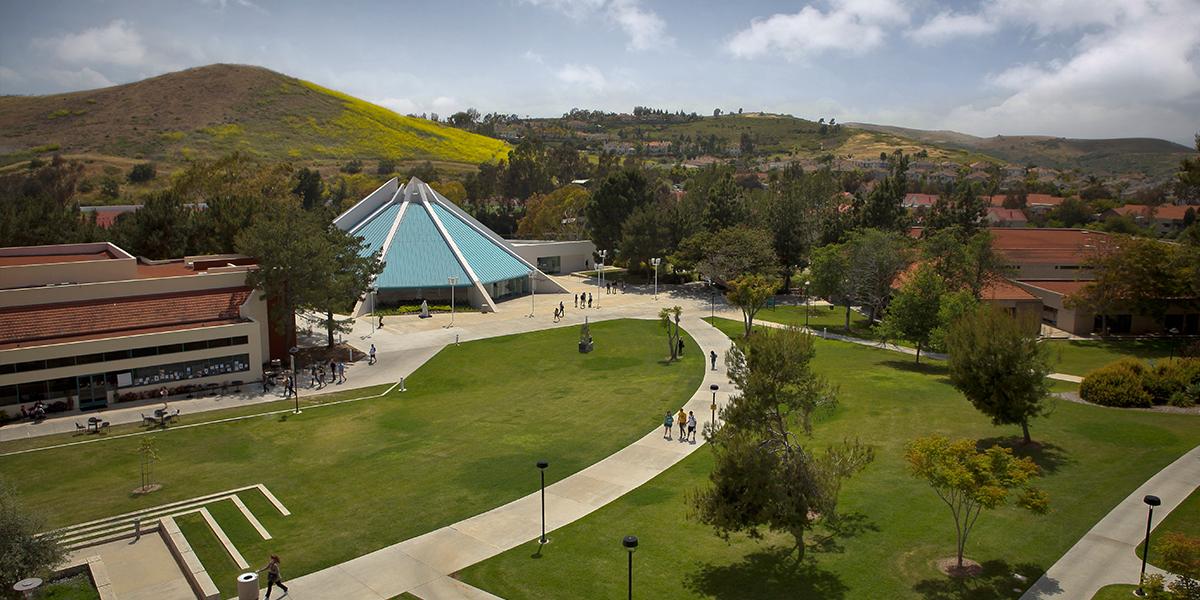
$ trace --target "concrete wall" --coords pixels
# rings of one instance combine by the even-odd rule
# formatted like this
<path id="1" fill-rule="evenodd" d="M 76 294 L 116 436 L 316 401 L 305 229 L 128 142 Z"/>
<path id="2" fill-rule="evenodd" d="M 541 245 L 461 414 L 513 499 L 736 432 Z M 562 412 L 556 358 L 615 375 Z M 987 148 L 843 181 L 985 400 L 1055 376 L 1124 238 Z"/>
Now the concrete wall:
<path id="1" fill-rule="evenodd" d="M 69 286 L 49 286 L 15 289 L 0 289 L 0 308 L 93 300 L 107 298 L 123 298 L 131 296 L 162 294 L 224 288 L 242 287 L 247 285 L 247 267 L 236 267 L 232 269 L 216 269 L 191 275 L 83 283 Z"/>
<path id="2" fill-rule="evenodd" d="M 0 256 L 91 254 L 107 251 L 117 258 L 41 264 L 0 266 L 0 288 L 18 288 L 56 284 L 107 281 L 136 278 L 136 259 L 110 242 L 58 245 L 54 246 L 0 248 Z"/>
<path id="3" fill-rule="evenodd" d="M 572 241 L 549 241 L 515 240 L 509 242 L 513 250 L 525 260 L 534 266 L 538 266 L 538 258 L 559 256 L 561 263 L 559 273 L 566 274 L 594 267 L 593 256 L 596 247 L 590 240 Z"/>

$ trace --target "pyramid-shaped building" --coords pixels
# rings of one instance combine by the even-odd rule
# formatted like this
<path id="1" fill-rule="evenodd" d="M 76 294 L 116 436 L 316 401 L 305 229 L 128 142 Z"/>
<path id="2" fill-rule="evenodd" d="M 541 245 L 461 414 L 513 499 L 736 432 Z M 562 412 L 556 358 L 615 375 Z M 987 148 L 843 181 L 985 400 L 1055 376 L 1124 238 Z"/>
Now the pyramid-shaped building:
<path id="1" fill-rule="evenodd" d="M 416 177 L 402 186 L 395 177 L 335 219 L 334 225 L 365 240 L 364 256 L 379 252 L 386 264 L 372 286 L 378 291 L 373 301 L 380 306 L 414 300 L 450 301 L 452 288 L 457 299 L 485 311 L 497 311 L 496 302 L 535 291 L 555 293 L 567 291 L 519 255 L 510 244 Z M 374 308 L 361 301 L 354 314 L 362 314 Z"/>

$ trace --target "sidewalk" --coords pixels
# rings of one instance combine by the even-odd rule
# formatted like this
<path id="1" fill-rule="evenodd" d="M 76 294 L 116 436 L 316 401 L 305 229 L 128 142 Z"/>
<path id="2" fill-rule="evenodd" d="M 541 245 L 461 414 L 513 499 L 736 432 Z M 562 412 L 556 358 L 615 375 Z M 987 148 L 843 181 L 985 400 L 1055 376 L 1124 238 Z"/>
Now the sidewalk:
<path id="1" fill-rule="evenodd" d="M 1022 596 L 1020 600 L 1043 600 L 1056 599 L 1089 600 L 1102 586 L 1121 583 L 1137 584 L 1141 564 L 1135 549 L 1144 539 L 1148 508 L 1143 502 L 1144 495 L 1157 495 L 1163 504 L 1154 510 L 1154 525 L 1159 523 L 1200 485 L 1200 447 L 1199 445 L 1153 476 L 1116 506 L 1071 548 Z M 1165 574 L 1161 570 L 1148 565 L 1147 573 Z"/>
<path id="2" fill-rule="evenodd" d="M 529 495 L 476 516 L 331 567 L 289 581 L 295 597 L 353 600 L 386 600 L 411 591 L 423 598 L 491 598 L 495 597 L 448 578 L 450 574 L 537 538 L 540 534 L 540 496 L 537 490 Z M 546 523 L 547 533 L 582 518 L 652 479 L 702 446 L 704 441 L 698 430 L 696 444 L 664 440 L 659 426 L 637 441 L 602 460 L 546 488 Z M 706 370 L 704 380 L 683 409 L 696 412 L 699 431 L 710 420 L 711 384 L 719 384 L 718 405 L 723 406 L 732 390 L 722 364 L 717 371 Z M 732 346 L 731 341 L 718 330 L 695 316 L 683 318 L 682 325 L 700 347 L 723 352 Z"/>

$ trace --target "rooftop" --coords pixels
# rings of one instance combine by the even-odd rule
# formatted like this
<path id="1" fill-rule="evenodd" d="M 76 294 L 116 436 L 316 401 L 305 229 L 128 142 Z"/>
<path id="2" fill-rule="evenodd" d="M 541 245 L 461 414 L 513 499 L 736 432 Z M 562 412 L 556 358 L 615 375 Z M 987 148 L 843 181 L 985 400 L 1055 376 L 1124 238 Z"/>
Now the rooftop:
<path id="1" fill-rule="evenodd" d="M 1064 280 L 1020 280 L 1020 283 L 1052 292 L 1065 296 L 1075 293 L 1091 282 L 1089 281 Z"/>
<path id="2" fill-rule="evenodd" d="M 16 254 L 0 255 L 0 266 L 16 266 L 66 263 L 116 259 L 117 257 L 107 250 L 97 251 L 99 252 L 63 254 Z"/>

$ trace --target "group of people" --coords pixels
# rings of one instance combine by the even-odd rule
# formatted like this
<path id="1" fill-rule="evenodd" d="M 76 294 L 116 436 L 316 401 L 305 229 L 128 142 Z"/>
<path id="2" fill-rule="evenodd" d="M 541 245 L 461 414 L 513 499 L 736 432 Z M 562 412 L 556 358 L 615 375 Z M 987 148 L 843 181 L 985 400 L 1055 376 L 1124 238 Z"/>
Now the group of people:
<path id="1" fill-rule="evenodd" d="M 669 411 L 666 412 L 664 419 L 664 439 L 672 440 L 672 426 L 677 424 L 679 430 L 679 440 L 681 443 L 688 442 L 695 442 L 695 435 L 697 423 L 696 419 L 692 411 L 685 411 L 682 407 L 675 416 Z"/>
<path id="2" fill-rule="evenodd" d="M 331 359 L 328 364 L 328 372 L 325 365 L 315 363 L 310 366 L 310 382 L 309 387 L 323 388 L 326 383 L 343 383 L 346 381 L 345 372 L 345 363 Z M 329 376 L 328 382 L 326 382 L 326 376 L 327 372 Z M 294 393 L 294 385 L 291 389 L 291 393 Z M 372 351 L 372 363 L 374 354 Z"/>
<path id="3" fill-rule="evenodd" d="M 555 308 L 554 313 L 554 322 L 558 322 L 565 317 L 565 307 L 564 303 L 560 301 L 559 305 Z M 575 301 L 578 302 L 578 299 Z"/>
<path id="4" fill-rule="evenodd" d="M 615 283 L 611 282 L 606 282 L 605 286 L 606 288 L 606 294 L 614 294 L 619 292 L 623 293 L 625 288 L 625 284 L 622 280 Z"/>
<path id="5" fill-rule="evenodd" d="M 591 308 L 593 303 L 593 298 L 591 294 L 586 292 L 574 295 L 575 303 L 575 308 Z"/>

